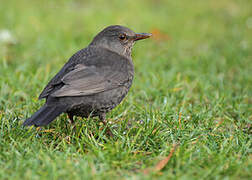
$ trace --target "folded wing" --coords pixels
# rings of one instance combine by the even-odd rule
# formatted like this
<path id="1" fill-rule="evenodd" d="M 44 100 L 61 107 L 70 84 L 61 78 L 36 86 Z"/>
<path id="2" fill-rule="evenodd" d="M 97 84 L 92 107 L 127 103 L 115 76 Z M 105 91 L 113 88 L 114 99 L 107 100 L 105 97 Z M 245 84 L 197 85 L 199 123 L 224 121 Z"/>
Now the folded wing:
<path id="1" fill-rule="evenodd" d="M 126 80 L 127 82 L 127 75 L 121 71 L 120 70 L 121 68 L 116 71 L 112 70 L 109 66 L 105 67 L 87 66 L 80 64 L 78 64 L 75 68 L 75 69 L 66 74 L 61 80 L 61 81 L 64 85 L 59 89 L 52 93 L 51 96 L 57 97 L 70 96 L 79 96 L 90 95 L 116 88 L 123 85 Z"/>

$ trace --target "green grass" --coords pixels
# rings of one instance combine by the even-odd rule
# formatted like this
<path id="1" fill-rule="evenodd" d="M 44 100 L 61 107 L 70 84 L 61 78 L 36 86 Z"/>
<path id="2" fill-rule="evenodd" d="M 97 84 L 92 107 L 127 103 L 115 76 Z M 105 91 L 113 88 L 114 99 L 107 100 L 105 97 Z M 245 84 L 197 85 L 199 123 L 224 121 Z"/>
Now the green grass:
<path id="1" fill-rule="evenodd" d="M 252 173 L 252 26 L 252 0 L 188 0 L 174 1 L 156 0 L 124 1 L 93 1 L 70 0 L 50 1 L 0 0 L 0 30 L 7 29 L 17 41 L 16 45 L 0 41 L 0 179 L 151 179 L 155 178 L 166 179 L 251 179 Z M 49 80 L 54 76 L 73 53 L 87 45 L 96 33 L 111 24 L 119 24 L 127 26 L 137 32 L 162 32 L 152 39 L 139 42 L 134 46 L 133 57 L 136 71 L 134 83 L 126 99 L 115 109 L 107 115 L 114 135 L 112 139 L 105 135 L 105 127 L 96 119 L 76 119 L 76 127 L 75 131 L 67 122 L 67 116 L 63 115 L 39 132 L 34 128 L 22 128 L 22 122 L 39 108 L 44 103 L 36 98 Z M 180 143 L 168 164 L 160 172 L 144 175 L 144 169 L 154 167 L 158 162 L 169 154 L 174 143 Z"/>

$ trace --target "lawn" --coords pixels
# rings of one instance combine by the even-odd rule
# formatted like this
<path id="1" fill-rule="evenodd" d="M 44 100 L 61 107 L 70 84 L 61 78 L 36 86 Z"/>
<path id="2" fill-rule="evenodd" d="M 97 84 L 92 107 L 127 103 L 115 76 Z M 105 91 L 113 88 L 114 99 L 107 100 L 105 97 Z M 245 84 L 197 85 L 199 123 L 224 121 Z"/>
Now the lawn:
<path id="1" fill-rule="evenodd" d="M 56 1 L 0 0 L 0 179 L 170 179 L 251 179 L 252 175 L 252 13 L 252 0 L 182 0 L 178 1 L 152 0 L 127 1 L 77 0 L 60 0 Z M 38 96 L 50 79 L 56 74 L 71 55 L 88 44 L 97 33 L 105 27 L 113 24 L 120 24 L 130 28 L 136 32 L 153 32 L 153 38 L 135 43 L 132 56 L 135 66 L 135 76 L 132 88 L 126 98 L 120 105 L 107 115 L 114 137 L 106 137 L 106 128 L 95 118 L 82 119 L 76 118 L 75 128 L 69 124 L 67 116 L 63 114 L 48 126 L 41 129 L 22 127 L 23 121 L 36 111 L 45 101 L 38 101 Z M 162 160 L 167 160 L 161 167 Z"/>

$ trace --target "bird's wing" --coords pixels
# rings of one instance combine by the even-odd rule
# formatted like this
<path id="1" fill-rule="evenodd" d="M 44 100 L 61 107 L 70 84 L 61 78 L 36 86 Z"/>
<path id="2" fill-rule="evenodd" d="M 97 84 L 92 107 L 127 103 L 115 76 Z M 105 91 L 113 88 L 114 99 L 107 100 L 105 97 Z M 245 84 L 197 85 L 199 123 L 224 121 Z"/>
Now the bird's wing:
<path id="1" fill-rule="evenodd" d="M 59 89 L 52 93 L 51 96 L 57 97 L 70 96 L 81 96 L 90 95 L 98 93 L 118 87 L 123 85 L 126 80 L 127 82 L 127 76 L 125 76 L 126 74 L 122 72 L 120 68 L 116 71 L 117 70 L 114 70 L 108 66 L 99 67 L 95 66 L 87 66 L 80 64 L 78 64 L 75 68 L 75 69 L 66 74 L 61 80 L 62 81 L 64 85 Z"/>
<path id="2" fill-rule="evenodd" d="M 53 92 L 62 85 L 62 80 L 61 82 L 62 77 L 66 75 L 69 72 L 73 70 L 75 65 L 81 62 L 83 62 L 87 60 L 92 53 L 92 52 L 89 48 L 85 48 L 83 49 L 82 49 L 73 55 L 69 60 L 62 68 L 50 81 L 43 90 L 39 96 L 39 99 L 46 98 Z"/>
<path id="3" fill-rule="evenodd" d="M 128 71 L 129 63 L 131 63 L 131 60 L 118 54 L 105 49 L 91 48 L 87 48 L 78 52 L 70 58 L 70 60 L 64 66 L 47 85 L 42 92 L 39 97 L 39 99 L 46 98 L 50 95 L 57 97 L 66 96 L 75 96 L 88 95 L 97 93 L 111 89 L 120 86 L 128 80 Z M 129 66 L 132 67 L 132 73 L 133 71 L 133 63 Z"/>

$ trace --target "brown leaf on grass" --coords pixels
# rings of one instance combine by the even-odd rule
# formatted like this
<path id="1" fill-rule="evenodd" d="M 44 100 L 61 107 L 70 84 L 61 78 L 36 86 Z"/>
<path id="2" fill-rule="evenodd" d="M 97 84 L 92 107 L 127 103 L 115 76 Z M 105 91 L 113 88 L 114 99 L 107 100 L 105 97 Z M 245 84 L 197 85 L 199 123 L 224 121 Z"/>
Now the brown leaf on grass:
<path id="1" fill-rule="evenodd" d="M 179 144 L 174 144 L 173 147 L 170 152 L 168 156 L 162 160 L 160 161 L 159 162 L 155 167 L 155 169 L 154 167 L 155 171 L 159 171 L 163 169 L 167 164 L 171 158 L 176 149 L 178 145 Z"/>
<path id="2" fill-rule="evenodd" d="M 159 173 L 168 163 L 171 158 L 176 150 L 176 149 L 179 144 L 174 144 L 168 156 L 163 159 L 157 163 L 155 167 L 153 168 L 147 168 L 143 170 L 144 175 L 145 174 L 149 174 L 151 172 Z"/>
<path id="3" fill-rule="evenodd" d="M 151 31 L 153 39 L 157 41 L 161 41 L 170 40 L 171 39 L 168 35 L 168 34 L 161 32 L 159 29 L 155 28 L 153 29 L 151 30 L 153 31 Z"/>

